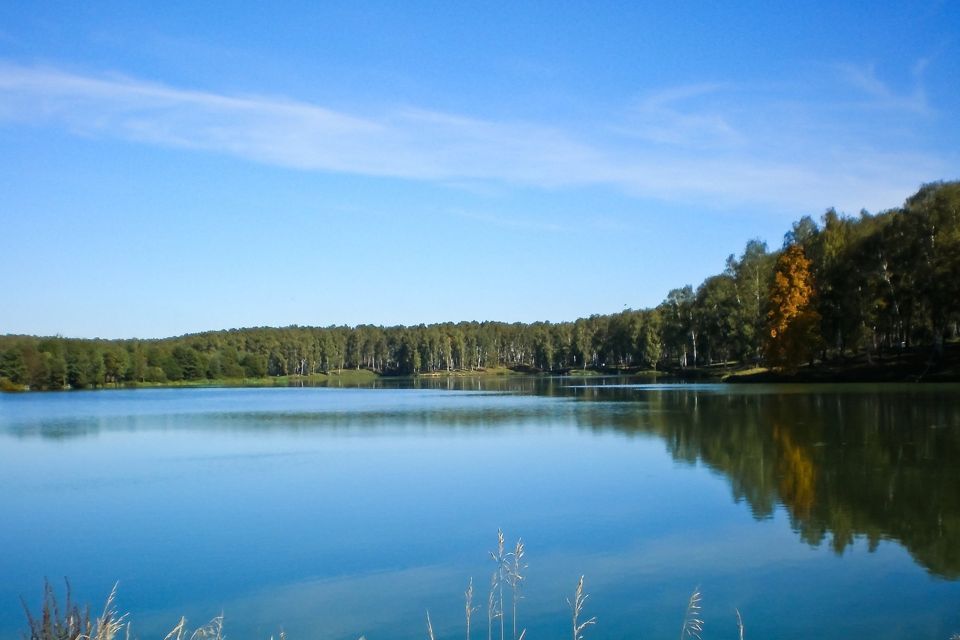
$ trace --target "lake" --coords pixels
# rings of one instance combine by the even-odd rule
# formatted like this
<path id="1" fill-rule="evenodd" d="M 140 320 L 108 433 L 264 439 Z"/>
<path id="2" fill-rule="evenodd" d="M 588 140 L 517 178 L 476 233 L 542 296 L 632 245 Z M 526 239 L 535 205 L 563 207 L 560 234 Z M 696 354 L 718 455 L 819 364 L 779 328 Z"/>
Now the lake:
<path id="1" fill-rule="evenodd" d="M 677 638 L 689 596 L 696 587 L 703 595 L 704 638 L 737 638 L 736 609 L 742 613 L 746 638 L 947 638 L 960 630 L 960 386 L 780 386 L 658 385 L 607 378 L 435 379 L 366 389 L 157 389 L 0 395 L 0 638 L 19 638 L 26 625 L 19 597 L 38 610 L 46 576 L 62 596 L 65 575 L 76 598 L 97 608 L 117 581 L 119 609 L 130 612 L 135 636 L 162 639 L 183 614 L 194 627 L 223 612 L 228 638 L 265 640 L 283 629 L 289 638 L 425 639 L 428 609 L 437 638 L 465 638 L 463 593 L 472 577 L 474 586 L 473 638 L 487 639 L 487 606 L 498 527 L 503 529 L 509 551 L 522 536 L 527 567 L 517 618 L 529 639 L 571 637 L 568 603 L 582 574 L 589 594 L 583 614 L 598 617 L 585 638 Z M 510 589 L 505 594 L 507 637 L 512 639 Z"/>

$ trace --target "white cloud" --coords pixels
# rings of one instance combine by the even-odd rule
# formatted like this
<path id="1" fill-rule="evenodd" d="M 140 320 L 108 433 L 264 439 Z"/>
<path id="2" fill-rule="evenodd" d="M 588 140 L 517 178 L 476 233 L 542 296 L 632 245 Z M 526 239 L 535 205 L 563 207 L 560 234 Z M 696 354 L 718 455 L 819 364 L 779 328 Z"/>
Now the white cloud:
<path id="1" fill-rule="evenodd" d="M 928 59 L 920 59 L 912 66 L 912 74 L 917 82 L 910 93 L 896 93 L 889 85 L 878 78 L 874 65 L 860 66 L 849 64 L 843 64 L 838 67 L 847 82 L 864 93 L 870 99 L 865 105 L 873 108 L 891 110 L 901 110 L 914 113 L 921 116 L 927 116 L 932 115 L 933 111 L 928 103 L 926 94 L 919 80 L 929 63 Z"/>
<path id="2" fill-rule="evenodd" d="M 606 186 L 634 196 L 727 206 L 747 204 L 815 213 L 831 205 L 849 211 L 895 205 L 921 182 L 941 178 L 949 159 L 919 150 L 905 150 L 894 157 L 877 152 L 883 141 L 822 139 L 774 111 L 765 125 L 756 115 L 771 104 L 738 104 L 732 86 L 723 84 L 689 85 L 651 93 L 617 123 L 600 113 L 590 136 L 532 122 L 501 122 L 418 108 L 394 108 L 366 114 L 341 112 L 318 105 L 277 97 L 235 96 L 179 88 L 122 76 L 91 76 L 54 69 L 0 64 L 0 120 L 21 124 L 62 127 L 79 134 L 228 154 L 267 164 L 310 170 L 457 183 L 483 183 L 556 189 L 583 186 Z M 922 90 L 906 97 L 894 94 L 871 70 L 844 67 L 849 82 L 876 101 L 906 110 L 905 117 L 928 112 Z"/>
<path id="3" fill-rule="evenodd" d="M 728 85 L 717 83 L 709 83 L 668 88 L 643 97 L 630 114 L 631 124 L 618 130 L 653 142 L 678 145 L 713 146 L 737 145 L 743 141 L 743 137 L 720 111 L 713 109 L 698 109 L 690 105 L 691 101 L 711 96 L 728 89 Z"/>

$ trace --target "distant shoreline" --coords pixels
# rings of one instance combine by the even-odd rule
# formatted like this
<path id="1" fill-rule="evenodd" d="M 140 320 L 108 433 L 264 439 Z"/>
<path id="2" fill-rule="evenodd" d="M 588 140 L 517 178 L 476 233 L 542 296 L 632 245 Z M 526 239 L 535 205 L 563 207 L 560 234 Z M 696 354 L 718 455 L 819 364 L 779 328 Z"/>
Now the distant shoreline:
<path id="1" fill-rule="evenodd" d="M 381 381 L 430 380 L 512 377 L 568 377 L 573 379 L 595 377 L 652 378 L 667 383 L 674 381 L 734 384 L 796 384 L 897 383 L 960 383 L 960 345 L 951 345 L 940 362 L 935 365 L 927 362 L 923 354 L 917 353 L 892 355 L 866 362 L 861 358 L 838 362 L 818 362 L 790 371 L 740 365 L 678 368 L 664 370 L 587 368 L 558 371 L 543 371 L 525 367 L 443 371 L 409 375 L 385 375 L 366 369 L 346 369 L 302 376 L 297 375 L 187 380 L 167 382 L 136 382 L 114 383 L 97 386 L 97 390 L 134 389 L 307 387 L 365 387 Z M 29 388 L 6 385 L 0 391 L 12 393 L 30 392 Z M 69 387 L 52 391 L 72 391 Z"/>

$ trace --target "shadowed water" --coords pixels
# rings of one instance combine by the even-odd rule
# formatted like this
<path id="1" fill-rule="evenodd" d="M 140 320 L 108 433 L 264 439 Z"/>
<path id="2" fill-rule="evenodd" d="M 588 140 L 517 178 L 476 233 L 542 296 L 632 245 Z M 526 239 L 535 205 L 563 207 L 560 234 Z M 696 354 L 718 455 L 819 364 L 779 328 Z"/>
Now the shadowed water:
<path id="1" fill-rule="evenodd" d="M 529 570 L 518 614 L 528 638 L 569 637 L 567 603 L 581 574 L 586 574 L 587 614 L 599 617 L 586 638 L 676 638 L 689 594 L 698 585 L 704 594 L 705 638 L 736 638 L 735 607 L 743 613 L 748 638 L 795 637 L 945 638 L 960 630 L 960 389 L 956 386 L 750 386 L 625 384 L 622 379 L 432 380 L 382 385 L 376 389 L 197 389 L 0 395 L 0 638 L 16 638 L 25 627 L 19 596 L 38 604 L 44 578 L 70 577 L 77 598 L 99 602 L 119 579 L 119 606 L 132 614 L 136 636 L 160 638 L 185 614 L 195 626 L 223 611 L 229 638 L 266 638 L 283 628 L 290 638 L 424 638 L 427 608 L 439 637 L 463 637 L 463 592 L 471 576 L 475 586 L 474 638 L 486 638 L 486 606 L 497 527 L 526 543 Z"/>

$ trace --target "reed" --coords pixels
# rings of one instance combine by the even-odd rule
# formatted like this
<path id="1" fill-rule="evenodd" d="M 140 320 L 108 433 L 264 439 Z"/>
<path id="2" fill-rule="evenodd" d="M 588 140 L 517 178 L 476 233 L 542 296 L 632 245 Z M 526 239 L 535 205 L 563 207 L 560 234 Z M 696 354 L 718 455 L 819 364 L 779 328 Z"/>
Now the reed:
<path id="1" fill-rule="evenodd" d="M 596 624 L 596 617 L 592 617 L 581 622 L 580 617 L 582 613 L 583 606 L 588 596 L 584 591 L 584 576 L 581 574 L 575 593 L 573 601 L 567 600 L 572 612 L 572 640 L 583 640 L 583 631 L 589 626 Z"/>
<path id="2" fill-rule="evenodd" d="M 478 607 L 473 607 L 473 580 L 471 576 L 468 583 L 468 586 L 464 594 L 465 598 L 465 609 L 466 631 L 466 640 L 471 640 L 471 624 L 472 614 L 478 610 Z"/>
<path id="3" fill-rule="evenodd" d="M 428 636 L 429 640 L 435 640 L 435 638 L 429 611 L 428 609 L 426 613 L 427 622 L 427 626 Z"/>
<path id="4" fill-rule="evenodd" d="M 500 633 L 500 640 L 505 640 L 504 607 L 504 583 L 509 572 L 509 561 L 508 554 L 505 553 L 505 539 L 502 529 L 498 529 L 498 538 L 497 551 L 488 553 L 496 565 L 491 586 L 491 594 L 496 606 L 496 612 L 499 619 Z"/>
<path id="5" fill-rule="evenodd" d="M 89 607 L 81 608 L 73 602 L 71 587 L 69 581 L 65 579 L 66 593 L 64 606 L 61 610 L 52 585 L 46 580 L 44 584 L 44 594 L 40 610 L 39 616 L 35 617 L 22 596 L 21 601 L 27 620 L 28 630 L 24 637 L 30 640 L 75 640 L 85 634 L 89 635 L 92 629 L 90 618 Z"/>
<path id="6" fill-rule="evenodd" d="M 130 636 L 130 625 L 127 621 L 128 614 L 118 615 L 115 605 L 118 583 L 115 583 L 106 601 L 103 612 L 97 619 L 92 635 L 89 633 L 79 635 L 77 640 L 114 640 L 122 629 L 126 629 L 125 637 L 129 640 Z"/>
<path id="7" fill-rule="evenodd" d="M 119 614 L 116 604 L 118 585 L 114 586 L 107 598 L 101 614 L 96 619 L 91 619 L 89 607 L 81 607 L 74 602 L 69 581 L 65 581 L 66 586 L 65 601 L 61 608 L 53 588 L 46 580 L 39 614 L 35 616 L 21 597 L 28 628 L 23 640 L 117 640 L 122 634 L 126 640 L 131 640 L 131 625 L 128 614 Z M 511 552 L 506 551 L 504 535 L 501 529 L 498 533 L 497 551 L 489 553 L 498 566 L 492 574 L 487 608 L 488 628 L 488 640 L 492 640 L 498 618 L 501 638 L 505 640 L 504 607 L 504 586 L 509 586 L 511 591 L 512 627 L 513 640 L 525 640 L 526 628 L 519 631 L 518 603 L 522 598 L 522 587 L 526 578 L 525 547 L 520 539 Z M 206 624 L 190 631 L 183 616 L 162 640 L 224 640 L 224 616 L 222 612 Z M 584 589 L 585 578 L 581 574 L 572 599 L 566 599 L 570 609 L 570 631 L 572 640 L 583 640 L 586 630 L 597 623 L 597 617 L 584 618 L 584 606 L 589 596 Z M 701 640 L 704 626 L 702 615 L 702 593 L 696 587 L 688 599 L 681 627 L 680 640 Z M 464 593 L 464 610 L 466 626 L 465 640 L 471 640 L 472 617 L 479 609 L 474 603 L 474 585 L 471 577 Z M 740 610 L 735 608 L 737 633 L 740 640 L 745 640 L 745 627 Z M 436 640 L 429 609 L 426 614 L 427 640 Z M 949 640 L 960 640 L 960 633 L 951 635 Z M 278 640 L 286 640 L 286 634 L 281 630 Z M 362 635 L 359 640 L 366 640 Z"/>
<path id="8" fill-rule="evenodd" d="M 489 592 L 487 609 L 488 631 L 488 640 L 492 640 L 493 628 L 493 621 L 497 618 L 496 601 L 497 573 L 493 572 L 491 579 L 491 587 Z"/>
<path id="9" fill-rule="evenodd" d="M 167 635 L 163 640 L 223 640 L 224 636 L 223 631 L 224 617 L 222 613 L 215 617 L 209 622 L 190 633 L 187 627 L 187 621 L 185 617 L 181 617 L 178 623 Z M 280 640 L 285 640 L 285 633 L 280 631 Z"/>
<path id="10" fill-rule="evenodd" d="M 700 617 L 702 595 L 697 587 L 690 596 L 681 629 L 680 640 L 687 638 L 691 638 L 695 640 L 700 640 L 704 622 Z"/>
<path id="11" fill-rule="evenodd" d="M 524 545 L 522 539 L 518 539 L 515 548 L 510 554 L 511 560 L 508 567 L 507 578 L 511 587 L 512 623 L 513 640 L 520 640 L 525 634 L 525 628 L 521 633 L 519 639 L 517 635 L 517 608 L 518 602 L 522 597 L 522 586 L 525 579 L 525 572 L 527 565 L 523 563 L 524 549 Z"/>

